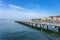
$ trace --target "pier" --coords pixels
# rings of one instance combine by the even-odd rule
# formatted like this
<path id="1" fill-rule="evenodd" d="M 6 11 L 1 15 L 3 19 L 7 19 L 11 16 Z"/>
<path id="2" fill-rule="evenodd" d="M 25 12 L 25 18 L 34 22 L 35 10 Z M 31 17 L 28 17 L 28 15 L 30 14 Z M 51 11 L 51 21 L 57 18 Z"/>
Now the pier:
<path id="1" fill-rule="evenodd" d="M 52 21 L 51 22 L 47 21 L 48 22 L 42 21 L 17 21 L 15 22 L 21 23 L 28 24 L 26 25 L 34 26 L 38 28 L 43 28 L 51 30 L 49 29 L 51 25 L 52 27 L 54 32 L 55 31 L 56 32 L 60 32 L 60 24 L 56 23 L 51 23 Z M 58 28 L 58 30 L 56 31 L 56 28 Z"/>

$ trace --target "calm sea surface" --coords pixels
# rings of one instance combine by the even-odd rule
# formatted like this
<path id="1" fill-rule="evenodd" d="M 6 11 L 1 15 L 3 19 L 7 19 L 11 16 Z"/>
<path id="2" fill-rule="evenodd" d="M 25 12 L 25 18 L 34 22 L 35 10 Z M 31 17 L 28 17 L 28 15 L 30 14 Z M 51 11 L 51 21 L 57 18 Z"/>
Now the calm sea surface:
<path id="1" fill-rule="evenodd" d="M 0 40 L 60 40 L 60 38 L 59 37 L 55 37 L 47 34 L 47 33 L 36 30 L 28 27 L 21 24 L 15 23 L 14 20 L 0 20 Z"/>

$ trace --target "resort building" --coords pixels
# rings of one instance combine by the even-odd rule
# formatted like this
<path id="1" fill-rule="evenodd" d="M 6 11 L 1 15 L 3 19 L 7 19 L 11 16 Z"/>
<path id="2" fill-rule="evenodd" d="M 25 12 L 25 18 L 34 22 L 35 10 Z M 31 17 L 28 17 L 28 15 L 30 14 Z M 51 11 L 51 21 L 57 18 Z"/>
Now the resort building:
<path id="1" fill-rule="evenodd" d="M 60 16 L 55 16 L 54 15 L 53 20 L 60 21 Z"/>
<path id="2" fill-rule="evenodd" d="M 49 20 L 56 21 L 60 21 L 60 16 L 51 16 L 50 15 Z"/>
<path id="3" fill-rule="evenodd" d="M 48 20 L 48 17 L 43 17 L 45 18 L 41 18 L 41 20 L 46 21 Z"/>

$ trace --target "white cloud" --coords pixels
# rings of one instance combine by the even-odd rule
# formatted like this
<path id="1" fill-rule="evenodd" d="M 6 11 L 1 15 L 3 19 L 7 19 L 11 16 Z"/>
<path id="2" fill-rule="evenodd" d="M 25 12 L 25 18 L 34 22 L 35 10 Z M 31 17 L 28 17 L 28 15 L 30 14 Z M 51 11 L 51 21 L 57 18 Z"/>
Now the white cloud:
<path id="1" fill-rule="evenodd" d="M 3 19 L 1 18 L 6 19 L 25 19 L 38 18 L 43 17 L 49 14 L 45 13 L 41 12 L 42 13 L 37 12 L 27 9 L 23 8 L 19 6 L 9 4 L 8 9 L 6 8 L 0 8 L 0 19 Z M 5 4 L 4 3 L 4 5 L 5 5 Z M 37 5 L 37 7 L 38 7 L 38 6 Z M 19 9 L 20 9 L 20 10 L 19 11 Z"/>
<path id="2" fill-rule="evenodd" d="M 11 5 L 10 3 L 9 7 L 13 9 L 21 9 L 23 8 L 15 5 Z"/>
<path id="3" fill-rule="evenodd" d="M 0 7 L 6 6 L 4 2 L 2 1 L 0 1 Z"/>

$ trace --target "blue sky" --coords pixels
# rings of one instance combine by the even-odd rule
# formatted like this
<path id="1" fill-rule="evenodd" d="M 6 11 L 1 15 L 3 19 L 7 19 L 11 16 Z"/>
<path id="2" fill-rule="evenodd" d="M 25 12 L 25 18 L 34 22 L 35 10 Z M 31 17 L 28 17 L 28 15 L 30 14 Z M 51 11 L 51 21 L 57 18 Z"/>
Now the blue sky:
<path id="1" fill-rule="evenodd" d="M 0 0 L 0 19 L 27 19 L 36 18 L 45 17 L 53 15 L 53 16 L 58 15 L 60 15 L 60 0 Z"/>

